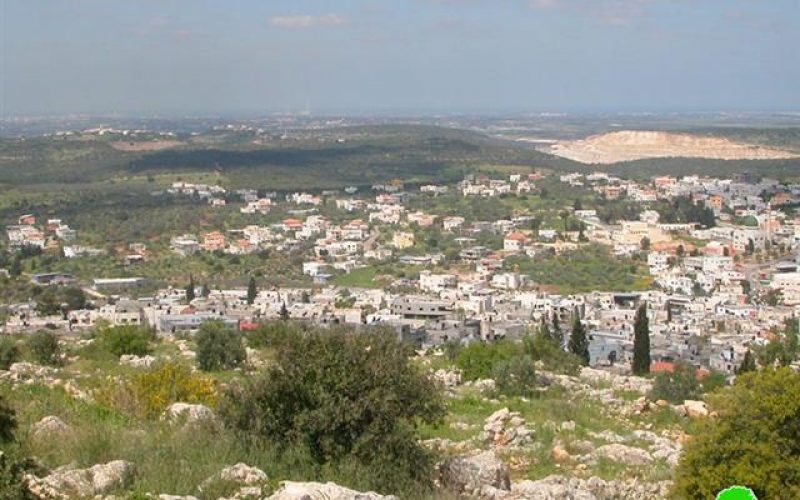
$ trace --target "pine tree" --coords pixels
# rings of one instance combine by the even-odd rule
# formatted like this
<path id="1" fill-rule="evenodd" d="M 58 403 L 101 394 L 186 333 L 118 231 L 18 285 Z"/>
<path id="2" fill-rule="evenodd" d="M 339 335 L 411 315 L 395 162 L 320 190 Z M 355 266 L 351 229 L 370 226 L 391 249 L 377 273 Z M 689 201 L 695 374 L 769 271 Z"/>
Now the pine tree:
<path id="1" fill-rule="evenodd" d="M 649 321 L 647 315 L 647 307 L 646 303 L 642 303 L 636 313 L 634 324 L 634 356 L 632 370 L 635 375 L 644 375 L 649 373 L 651 361 L 650 350 Z"/>
<path id="2" fill-rule="evenodd" d="M 748 349 L 745 353 L 742 363 L 736 370 L 736 374 L 739 375 L 749 372 L 755 371 L 756 369 L 755 359 L 750 350 Z"/>
<path id="3" fill-rule="evenodd" d="M 255 278 L 251 276 L 248 284 L 247 293 L 247 304 L 252 305 L 255 301 L 258 291 L 256 284 Z"/>
<path id="4" fill-rule="evenodd" d="M 192 275 L 190 275 L 190 278 L 189 283 L 186 288 L 186 296 L 187 302 L 190 302 L 195 299 L 195 285 L 194 280 Z"/>
<path id="5" fill-rule="evenodd" d="M 590 361 L 589 346 L 585 328 L 576 309 L 573 315 L 573 322 L 571 334 L 569 342 L 569 351 L 580 357 L 584 366 L 588 366 Z"/>

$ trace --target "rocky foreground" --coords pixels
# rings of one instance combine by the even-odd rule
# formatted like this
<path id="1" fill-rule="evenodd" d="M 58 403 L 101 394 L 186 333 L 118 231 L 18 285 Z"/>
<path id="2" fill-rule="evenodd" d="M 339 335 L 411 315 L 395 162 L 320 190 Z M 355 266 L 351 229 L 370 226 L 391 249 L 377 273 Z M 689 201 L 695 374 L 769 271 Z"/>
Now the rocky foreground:
<path id="1" fill-rule="evenodd" d="M 432 372 L 453 401 L 473 397 L 493 410 L 486 416 L 449 415 L 447 426 L 465 439 L 436 437 L 423 440 L 422 445 L 439 453 L 443 458 L 436 468 L 435 484 L 444 497 L 459 498 L 504 499 L 647 499 L 667 497 L 671 484 L 670 477 L 688 437 L 678 426 L 655 425 L 652 416 L 665 414 L 679 421 L 708 416 L 704 402 L 688 401 L 681 405 L 671 405 L 664 401 L 649 401 L 647 395 L 653 386 L 651 380 L 584 368 L 579 376 L 542 373 L 542 391 L 561 391 L 564 395 L 564 405 L 586 400 L 596 403 L 598 421 L 615 422 L 614 429 L 590 426 L 591 418 L 580 423 L 575 420 L 532 422 L 522 412 L 509 409 L 506 402 L 525 409 L 525 398 L 493 400 L 494 380 L 462 383 L 459 372 L 444 370 Z M 110 498 L 129 487 L 137 476 L 137 464 L 121 459 L 84 468 L 69 465 L 27 476 L 26 481 L 31 492 L 43 499 L 89 498 Z M 359 492 L 331 483 L 272 481 L 265 472 L 242 462 L 224 468 L 197 486 L 198 498 L 205 498 L 203 491 L 218 481 L 235 484 L 237 488 L 231 499 L 266 498 L 278 500 L 301 499 L 366 499 L 395 498 L 368 492 Z M 92 394 L 79 388 L 80 379 L 71 379 L 59 370 L 18 362 L 0 374 L 0 378 L 13 387 L 36 383 L 62 389 L 76 400 L 91 400 Z M 218 425 L 214 411 L 202 405 L 175 402 L 163 413 L 162 420 L 177 426 Z M 72 425 L 57 415 L 49 415 L 34 423 L 27 431 L 31 440 L 55 442 L 72 433 Z M 174 496 L 166 492 L 151 492 L 150 498 L 165 500 L 196 498 L 192 496 Z M 146 367 L 152 360 L 126 359 L 123 364 Z M 600 472 L 610 467 L 620 472 L 611 475 Z M 651 474 L 652 469 L 664 471 L 660 476 Z"/>

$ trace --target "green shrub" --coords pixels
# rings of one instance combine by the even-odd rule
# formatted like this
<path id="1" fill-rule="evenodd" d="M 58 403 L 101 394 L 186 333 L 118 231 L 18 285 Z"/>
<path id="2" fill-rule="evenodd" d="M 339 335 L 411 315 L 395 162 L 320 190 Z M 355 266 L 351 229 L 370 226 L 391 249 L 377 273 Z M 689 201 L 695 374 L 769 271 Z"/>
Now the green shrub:
<path id="1" fill-rule="evenodd" d="M 522 351 L 536 362 L 541 364 L 544 370 L 560 374 L 575 375 L 579 374 L 583 363 L 583 359 L 576 355 L 566 351 L 558 345 L 548 335 L 536 334 L 524 337 L 522 344 Z"/>
<path id="2" fill-rule="evenodd" d="M 747 486 L 755 492 L 758 498 L 800 498 L 800 398 L 800 375 L 787 367 L 747 373 L 739 376 L 733 386 L 713 393 L 708 397 L 709 407 L 719 416 L 702 420 L 693 438 L 685 448 L 676 472 L 674 491 L 677 498 L 697 499 L 714 498 L 719 491 L 733 485 Z"/>
<path id="3" fill-rule="evenodd" d="M 0 395 L 0 444 L 6 444 L 11 442 L 14 440 L 14 436 L 17 426 L 16 414 L 13 409 L 6 404 L 4 398 Z"/>
<path id="4" fill-rule="evenodd" d="M 197 333 L 195 339 L 197 344 L 196 355 L 197 364 L 200 369 L 206 371 L 212 371 L 236 368 L 244 363 L 246 359 L 246 353 L 240 333 L 218 321 L 204 322 Z"/>
<path id="5" fill-rule="evenodd" d="M 11 365 L 19 360 L 20 356 L 20 351 L 13 339 L 6 337 L 2 337 L 0 340 L 0 369 L 4 370 L 8 370 Z"/>
<path id="6" fill-rule="evenodd" d="M 44 330 L 40 330 L 32 334 L 26 339 L 25 344 L 32 360 L 37 363 L 43 365 L 56 365 L 60 364 L 61 358 L 61 352 L 57 336 L 52 332 Z"/>
<path id="7" fill-rule="evenodd" d="M 133 355 L 142 356 L 151 353 L 150 342 L 153 338 L 153 332 L 149 329 L 133 325 L 115 326 L 116 327 L 104 326 L 98 327 L 96 331 L 96 341 L 100 343 L 102 347 L 118 357 L 124 355 Z"/>
<path id="8" fill-rule="evenodd" d="M 460 369 L 465 380 L 471 380 L 486 379 L 492 376 L 494 368 L 499 364 L 512 358 L 520 353 L 520 346 L 510 341 L 504 340 L 492 343 L 474 342 L 459 350 L 456 355 L 455 362 L 456 366 Z"/>
<path id="9" fill-rule="evenodd" d="M 436 386 L 410 362 L 411 348 L 397 340 L 394 334 L 383 332 L 360 334 L 334 329 L 292 337 L 277 349 L 276 362 L 263 373 L 229 389 L 220 411 L 227 425 L 249 439 L 257 437 L 282 448 L 301 447 L 306 449 L 315 462 L 327 469 L 352 470 L 348 477 L 358 478 L 361 487 L 392 492 L 418 485 L 428 485 L 432 476 L 432 459 L 419 445 L 416 428 L 419 423 L 437 424 L 444 415 L 444 405 Z"/>
<path id="10" fill-rule="evenodd" d="M 300 328 L 293 323 L 282 321 L 275 321 L 260 325 L 257 329 L 246 332 L 247 345 L 253 348 L 258 348 L 277 347 L 284 343 L 289 337 L 300 333 Z"/>
<path id="11" fill-rule="evenodd" d="M 695 400 L 701 397 L 702 393 L 701 385 L 697 378 L 697 373 L 694 367 L 685 363 L 675 363 L 673 372 L 661 372 L 656 375 L 654 380 L 653 387 L 649 396 L 654 400 L 665 400 L 677 405 L 687 400 Z"/>
<path id="12" fill-rule="evenodd" d="M 536 394 L 536 389 L 538 382 L 533 360 L 528 356 L 520 355 L 501 362 L 494 367 L 493 374 L 493 378 L 496 384 L 496 390 L 501 394 L 508 396 L 519 396 L 530 397 Z"/>

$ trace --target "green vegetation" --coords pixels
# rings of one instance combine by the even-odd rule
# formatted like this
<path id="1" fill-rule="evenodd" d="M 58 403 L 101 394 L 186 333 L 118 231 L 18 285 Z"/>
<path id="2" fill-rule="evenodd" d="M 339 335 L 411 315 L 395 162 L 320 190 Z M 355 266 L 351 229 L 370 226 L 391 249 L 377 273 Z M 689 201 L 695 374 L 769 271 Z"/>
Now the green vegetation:
<path id="1" fill-rule="evenodd" d="M 529 356 L 519 355 L 500 362 L 496 364 L 492 372 L 492 376 L 495 381 L 497 392 L 506 396 L 532 397 L 537 394 L 537 387 L 539 387 L 539 381 L 536 373 L 533 359 Z"/>
<path id="2" fill-rule="evenodd" d="M 96 397 L 102 405 L 133 417 L 145 419 L 157 418 L 167 409 L 170 404 L 178 402 L 203 404 L 215 407 L 217 399 L 215 383 L 213 379 L 193 372 L 184 364 L 173 362 L 164 362 L 153 367 L 144 372 L 137 372 L 123 380 L 115 380 L 108 383 L 99 390 Z"/>
<path id="3" fill-rule="evenodd" d="M 649 373 L 651 364 L 650 345 L 649 320 L 647 316 L 647 303 L 642 303 L 637 310 L 634 322 L 634 356 L 632 368 L 633 373 L 637 375 L 645 375 Z"/>
<path id="4" fill-rule="evenodd" d="M 571 353 L 581 358 L 583 365 L 588 367 L 590 359 L 588 339 L 586 333 L 586 329 L 581 320 L 580 316 L 576 310 L 573 316 L 573 323 L 569 343 L 569 349 Z"/>
<path id="5" fill-rule="evenodd" d="M 644 290 L 648 288 L 651 280 L 648 269 L 640 263 L 630 260 L 619 259 L 611 255 L 606 247 L 598 245 L 590 245 L 559 255 L 544 255 L 533 258 L 518 256 L 507 259 L 506 267 L 518 269 L 520 273 L 529 275 L 533 281 L 541 286 L 562 294 L 583 293 L 594 291 L 629 291 Z"/>
<path id="6" fill-rule="evenodd" d="M 41 330 L 28 336 L 25 342 L 25 346 L 31 360 L 42 365 L 50 365 L 52 366 L 61 364 L 61 351 L 57 335 L 51 331 Z"/>
<path id="7" fill-rule="evenodd" d="M 12 338 L 6 337 L 0 337 L 0 369 L 7 370 L 11 365 L 19 360 L 21 355 L 20 351 L 16 343 Z"/>
<path id="8" fill-rule="evenodd" d="M 377 332 L 365 335 L 342 331 L 311 332 L 289 337 L 277 349 L 275 365 L 228 392 L 222 412 L 227 424 L 251 439 L 263 440 L 285 449 L 301 448 L 319 465 L 355 467 L 362 472 L 360 484 L 385 492 L 428 487 L 431 476 L 432 458 L 418 446 L 415 428 L 421 421 L 432 425 L 444 416 L 444 408 L 432 382 L 416 370 L 409 360 L 410 349 L 398 342 L 393 334 Z"/>
<path id="9" fill-rule="evenodd" d="M 208 321 L 203 323 L 195 337 L 197 345 L 196 357 L 198 366 L 202 371 L 216 371 L 230 369 L 241 366 L 246 360 L 246 353 L 241 334 L 232 328 L 226 326 L 222 323 L 217 321 Z"/>
<path id="10" fill-rule="evenodd" d="M 491 377 L 496 366 L 500 364 L 508 361 L 520 353 L 519 345 L 511 341 L 503 341 L 491 343 L 477 342 L 473 342 L 459 350 L 455 357 L 455 365 L 462 373 L 462 377 L 466 380 L 473 380 L 486 379 Z"/>
<path id="11" fill-rule="evenodd" d="M 751 488 L 759 498 L 800 498 L 800 449 L 798 445 L 797 433 L 800 428 L 800 375 L 787 368 L 781 368 L 743 374 L 737 378 L 735 385 L 709 397 L 710 408 L 718 414 L 717 418 L 706 419 L 686 448 L 676 473 L 675 494 L 682 498 L 697 499 L 711 498 L 720 491 L 732 485 L 742 485 Z"/>
<path id="12" fill-rule="evenodd" d="M 96 341 L 105 349 L 117 357 L 124 355 L 132 355 L 143 356 L 151 352 L 150 342 L 154 339 L 154 332 L 146 328 L 133 325 L 119 326 L 112 327 L 106 325 L 102 325 L 97 328 L 95 333 Z"/>

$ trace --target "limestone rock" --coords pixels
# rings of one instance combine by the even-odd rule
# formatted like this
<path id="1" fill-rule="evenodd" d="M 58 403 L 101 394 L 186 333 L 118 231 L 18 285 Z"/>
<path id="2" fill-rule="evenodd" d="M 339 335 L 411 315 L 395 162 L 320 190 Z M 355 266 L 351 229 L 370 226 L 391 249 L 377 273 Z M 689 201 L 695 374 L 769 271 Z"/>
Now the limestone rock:
<path id="1" fill-rule="evenodd" d="M 602 446 L 593 452 L 593 458 L 604 458 L 619 463 L 632 466 L 641 466 L 648 465 L 653 462 L 653 458 L 647 451 L 637 448 L 620 444 L 610 444 Z"/>
<path id="2" fill-rule="evenodd" d="M 221 470 L 218 476 L 220 480 L 227 481 L 250 486 L 266 482 L 268 479 L 267 474 L 258 468 L 252 467 L 244 463 L 238 463 L 236 464 L 225 468 Z"/>
<path id="3" fill-rule="evenodd" d="M 213 411 L 207 406 L 198 404 L 178 403 L 174 403 L 167 408 L 164 414 L 165 418 L 173 422 L 185 419 L 186 424 L 212 423 L 216 421 L 216 417 Z"/>
<path id="4" fill-rule="evenodd" d="M 459 495 L 478 496 L 484 487 L 489 487 L 501 490 L 510 490 L 510 482 L 508 469 L 493 451 L 487 451 L 471 456 L 460 456 L 449 459 L 439 466 L 439 476 L 441 485 Z"/>
<path id="5" fill-rule="evenodd" d="M 42 440 L 62 436 L 66 434 L 70 431 L 70 427 L 62 420 L 59 417 L 50 415 L 43 418 L 31 426 L 31 437 L 35 440 Z"/>
<path id="6" fill-rule="evenodd" d="M 132 463 L 120 460 L 116 460 L 108 463 L 95 465 L 87 469 L 75 469 L 57 470 L 40 480 L 33 480 L 32 491 L 38 490 L 44 497 L 61 498 L 80 498 L 106 494 L 113 490 L 127 487 L 132 483 L 135 473 L 135 467 Z"/>
<path id="7" fill-rule="evenodd" d="M 120 358 L 120 364 L 130 366 L 136 368 L 147 368 L 151 367 L 156 360 L 156 358 L 152 356 L 148 355 L 143 356 L 131 355 L 121 355 Z"/>
<path id="8" fill-rule="evenodd" d="M 709 412 L 706 403 L 702 401 L 686 400 L 683 405 L 686 411 L 687 416 L 691 418 L 705 417 L 709 415 Z"/>
<path id="9" fill-rule="evenodd" d="M 433 377 L 434 380 L 439 383 L 446 388 L 452 388 L 456 387 L 461 384 L 461 373 L 458 371 L 450 371 L 443 369 L 439 369 L 434 372 Z"/>
<path id="10" fill-rule="evenodd" d="M 331 482 L 325 483 L 283 481 L 281 487 L 267 500 L 398 500 L 393 496 L 383 496 L 373 492 L 362 493 L 335 484 Z"/>
<path id="11" fill-rule="evenodd" d="M 485 420 L 484 431 L 484 440 L 496 447 L 501 447 L 518 448 L 532 443 L 534 431 L 526 427 L 525 421 L 518 412 L 511 412 L 507 407 L 497 411 Z"/>

